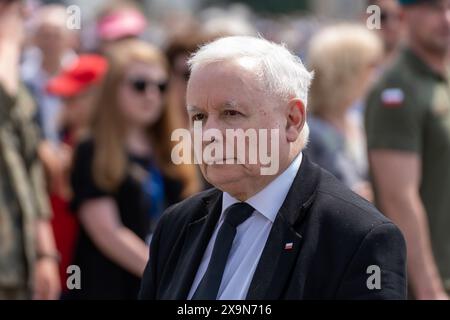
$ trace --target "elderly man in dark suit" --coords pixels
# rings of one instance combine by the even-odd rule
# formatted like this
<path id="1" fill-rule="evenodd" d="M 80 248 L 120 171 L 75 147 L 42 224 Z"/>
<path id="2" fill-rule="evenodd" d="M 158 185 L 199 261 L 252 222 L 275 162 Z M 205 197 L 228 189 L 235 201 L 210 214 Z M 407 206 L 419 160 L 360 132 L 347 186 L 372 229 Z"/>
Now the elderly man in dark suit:
<path id="1" fill-rule="evenodd" d="M 199 161 L 202 174 L 215 188 L 196 195 L 168 209 L 161 219 L 153 238 L 150 251 L 150 259 L 144 273 L 140 295 L 141 299 L 400 299 L 406 298 L 405 242 L 398 228 L 371 205 L 348 189 L 328 173 L 309 161 L 302 153 L 307 141 L 308 131 L 306 120 L 307 91 L 312 77 L 300 60 L 283 47 L 260 38 L 244 37 L 228 37 L 219 39 L 202 47 L 190 58 L 191 75 L 187 90 L 187 108 L 193 127 L 214 133 L 203 137 L 203 149 L 218 147 L 209 157 L 204 155 L 205 161 Z M 244 153 L 231 142 L 226 130 L 255 131 L 259 133 L 268 131 L 277 133 L 254 144 L 251 134 L 244 136 Z M 268 174 L 264 169 L 268 162 L 261 158 L 250 162 L 253 147 L 262 149 L 264 142 L 269 143 L 277 171 Z M 221 154 L 220 147 L 236 151 L 237 155 Z"/>

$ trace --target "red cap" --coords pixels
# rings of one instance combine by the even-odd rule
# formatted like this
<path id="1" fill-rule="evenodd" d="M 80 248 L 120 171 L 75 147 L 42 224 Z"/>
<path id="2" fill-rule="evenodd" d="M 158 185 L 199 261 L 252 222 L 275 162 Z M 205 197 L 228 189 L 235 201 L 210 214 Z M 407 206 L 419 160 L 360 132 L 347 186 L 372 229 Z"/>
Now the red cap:
<path id="1" fill-rule="evenodd" d="M 98 22 L 97 27 L 98 34 L 100 39 L 107 40 L 116 40 L 124 37 L 131 36 L 139 36 L 145 29 L 147 25 L 146 19 L 140 11 L 133 9 L 126 9 L 116 11 L 104 17 Z"/>
<path id="2" fill-rule="evenodd" d="M 52 94 L 59 96 L 68 97 L 79 94 L 91 85 L 100 81 L 105 73 L 108 65 L 107 60 L 102 56 L 94 54 L 85 54 L 78 56 L 73 63 L 72 63 L 59 74 L 50 80 L 47 84 L 47 91 Z"/>

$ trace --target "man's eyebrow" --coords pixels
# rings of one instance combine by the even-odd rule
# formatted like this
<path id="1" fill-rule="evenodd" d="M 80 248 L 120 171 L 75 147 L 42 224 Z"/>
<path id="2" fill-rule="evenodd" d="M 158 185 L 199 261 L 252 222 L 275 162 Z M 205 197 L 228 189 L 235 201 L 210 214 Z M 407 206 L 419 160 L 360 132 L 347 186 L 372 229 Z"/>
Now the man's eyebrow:
<path id="1" fill-rule="evenodd" d="M 223 109 L 229 109 L 229 108 L 233 109 L 237 109 L 239 106 L 237 102 L 235 101 L 227 101 L 225 102 L 221 105 L 222 110 Z"/>
<path id="2" fill-rule="evenodd" d="M 200 111 L 200 110 L 197 106 L 193 106 L 189 105 L 187 107 L 187 112 L 193 112 Z"/>
<path id="3" fill-rule="evenodd" d="M 220 110 L 221 109 L 238 109 L 239 107 L 238 103 L 235 101 L 227 101 L 219 105 Z M 186 108 L 188 113 L 189 112 L 195 112 L 202 111 L 202 109 L 194 105 L 189 105 Z"/>

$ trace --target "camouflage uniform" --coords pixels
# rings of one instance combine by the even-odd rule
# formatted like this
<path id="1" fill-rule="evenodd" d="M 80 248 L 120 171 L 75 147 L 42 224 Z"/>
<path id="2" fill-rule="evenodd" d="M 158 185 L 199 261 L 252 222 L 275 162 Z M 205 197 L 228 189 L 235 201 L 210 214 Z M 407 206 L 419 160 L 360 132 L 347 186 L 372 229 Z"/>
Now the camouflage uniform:
<path id="1" fill-rule="evenodd" d="M 30 96 L 24 88 L 20 88 L 19 92 L 15 98 L 8 96 L 0 85 L 0 299 L 28 298 L 31 287 L 34 261 L 36 257 L 35 248 L 35 226 L 38 219 L 50 219 L 50 208 L 44 182 L 43 170 L 37 156 L 37 149 L 39 138 L 36 127 L 32 120 L 34 113 L 34 104 Z"/>

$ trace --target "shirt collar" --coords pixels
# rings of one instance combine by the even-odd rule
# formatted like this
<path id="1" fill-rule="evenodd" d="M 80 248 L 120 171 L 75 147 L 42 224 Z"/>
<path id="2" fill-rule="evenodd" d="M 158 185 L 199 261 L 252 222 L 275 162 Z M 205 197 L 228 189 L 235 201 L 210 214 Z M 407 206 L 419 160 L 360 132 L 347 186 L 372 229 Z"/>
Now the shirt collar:
<path id="1" fill-rule="evenodd" d="M 295 178 L 300 167 L 302 159 L 302 153 L 298 153 L 300 154 L 294 159 L 286 170 L 271 182 L 262 190 L 244 202 L 249 204 L 273 223 L 277 214 L 280 209 Z M 224 211 L 230 206 L 240 201 L 236 199 L 226 192 L 223 192 L 222 203 L 222 214 L 221 219 L 222 219 Z"/>
<path id="2" fill-rule="evenodd" d="M 420 72 L 427 75 L 432 77 L 440 81 L 447 81 L 449 76 L 448 74 L 450 70 L 447 70 L 447 74 L 442 74 L 434 70 L 421 58 L 410 48 L 406 47 L 403 50 L 403 54 L 406 59 L 407 63 L 408 63 L 414 68 Z"/>

